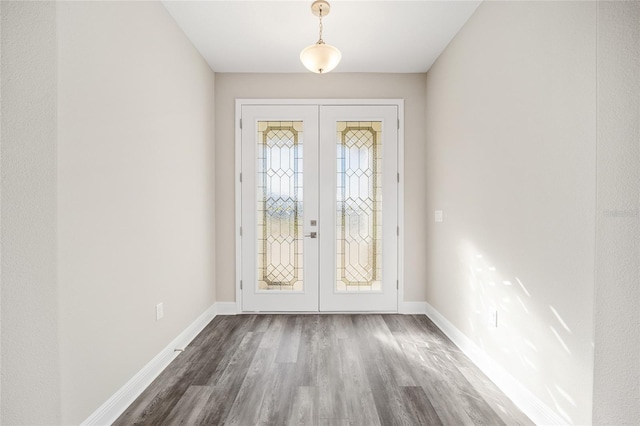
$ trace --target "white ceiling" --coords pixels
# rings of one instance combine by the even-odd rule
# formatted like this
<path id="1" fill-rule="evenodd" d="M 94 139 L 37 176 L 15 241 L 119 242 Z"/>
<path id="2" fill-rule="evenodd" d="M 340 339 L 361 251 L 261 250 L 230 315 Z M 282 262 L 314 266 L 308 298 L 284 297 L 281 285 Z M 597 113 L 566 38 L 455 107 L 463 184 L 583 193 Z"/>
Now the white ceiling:
<path id="1" fill-rule="evenodd" d="M 318 19 L 310 11 L 311 0 L 267 1 L 221 0 L 198 1 L 162 0 L 165 7 L 215 72 L 249 72 L 272 73 L 307 72 L 299 60 L 299 53 L 303 48 L 316 42 L 318 37 Z M 451 40 L 473 13 L 482 0 L 464 1 L 447 0 L 443 1 L 416 0 L 410 1 L 391 1 L 331 0 L 331 12 L 323 21 L 325 42 L 336 46 L 343 54 L 342 60 L 334 72 L 378 72 L 401 73 L 426 72 Z"/>

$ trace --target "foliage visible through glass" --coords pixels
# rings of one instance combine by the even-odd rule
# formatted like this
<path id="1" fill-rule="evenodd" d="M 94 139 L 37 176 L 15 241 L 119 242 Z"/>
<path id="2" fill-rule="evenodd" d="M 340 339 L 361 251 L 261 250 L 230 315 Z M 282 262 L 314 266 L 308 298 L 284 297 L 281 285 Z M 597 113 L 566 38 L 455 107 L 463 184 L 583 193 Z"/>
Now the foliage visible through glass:
<path id="1" fill-rule="evenodd" d="M 337 122 L 337 188 L 336 219 L 337 269 L 336 292 L 362 292 L 381 291 L 382 225 L 382 122 Z"/>
<path id="2" fill-rule="evenodd" d="M 303 171 L 303 131 L 302 121 L 288 122 L 262 122 L 258 123 L 258 138 L 257 209 L 258 291 L 303 291 L 302 273 L 303 261 L 303 189 L 302 185 Z"/>

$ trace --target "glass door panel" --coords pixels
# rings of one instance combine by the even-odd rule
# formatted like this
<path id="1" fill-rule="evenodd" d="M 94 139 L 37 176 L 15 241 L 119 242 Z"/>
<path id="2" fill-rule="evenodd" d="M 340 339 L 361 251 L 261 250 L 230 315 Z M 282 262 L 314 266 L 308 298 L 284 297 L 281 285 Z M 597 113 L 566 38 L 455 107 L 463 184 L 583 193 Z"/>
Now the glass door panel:
<path id="1" fill-rule="evenodd" d="M 336 292 L 364 292 L 381 291 L 382 261 L 382 123 L 378 121 L 370 122 L 354 122 L 338 121 L 336 127 L 337 156 L 336 231 Z"/>
<path id="2" fill-rule="evenodd" d="M 266 106 L 253 105 L 242 107 L 242 207 L 242 311 L 318 311 L 318 243 L 316 238 L 304 238 L 317 230 L 310 222 L 318 219 L 317 168 L 318 121 L 317 106 Z"/>
<path id="3" fill-rule="evenodd" d="M 398 115 L 396 106 L 325 106 L 320 109 L 320 161 L 324 175 L 320 180 L 320 221 L 322 225 L 322 237 L 320 241 L 320 311 L 397 311 L 397 179 L 397 123 Z"/>
<path id="4" fill-rule="evenodd" d="M 303 256 L 304 234 L 302 229 L 303 223 L 303 121 L 281 122 L 258 121 L 258 130 L 257 213 L 258 238 L 257 243 L 258 258 L 257 271 L 258 278 L 257 291 L 303 291 Z"/>

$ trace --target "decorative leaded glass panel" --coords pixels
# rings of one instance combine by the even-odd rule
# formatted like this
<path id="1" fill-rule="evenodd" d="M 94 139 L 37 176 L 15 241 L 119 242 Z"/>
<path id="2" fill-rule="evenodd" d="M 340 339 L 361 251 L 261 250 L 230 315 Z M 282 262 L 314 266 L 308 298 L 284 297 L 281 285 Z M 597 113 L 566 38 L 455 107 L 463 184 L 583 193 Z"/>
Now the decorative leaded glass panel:
<path id="1" fill-rule="evenodd" d="M 381 291 L 382 270 L 382 210 L 382 122 L 337 122 L 337 233 L 337 269 L 336 292 L 362 292 Z"/>
<path id="2" fill-rule="evenodd" d="M 270 122 L 260 121 L 258 125 L 257 222 L 257 252 L 258 291 L 303 291 L 303 286 L 303 201 L 303 148 L 302 144 L 303 126 L 302 121 L 290 122 Z"/>

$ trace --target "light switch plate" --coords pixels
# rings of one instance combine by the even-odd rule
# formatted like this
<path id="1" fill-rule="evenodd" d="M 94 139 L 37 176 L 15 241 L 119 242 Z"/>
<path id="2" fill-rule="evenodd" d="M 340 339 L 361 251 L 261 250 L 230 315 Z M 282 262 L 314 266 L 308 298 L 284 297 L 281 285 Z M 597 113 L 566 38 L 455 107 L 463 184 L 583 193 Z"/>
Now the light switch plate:
<path id="1" fill-rule="evenodd" d="M 443 211 L 441 210 L 436 210 L 435 213 L 434 218 L 435 216 L 435 222 L 443 222 Z"/>

